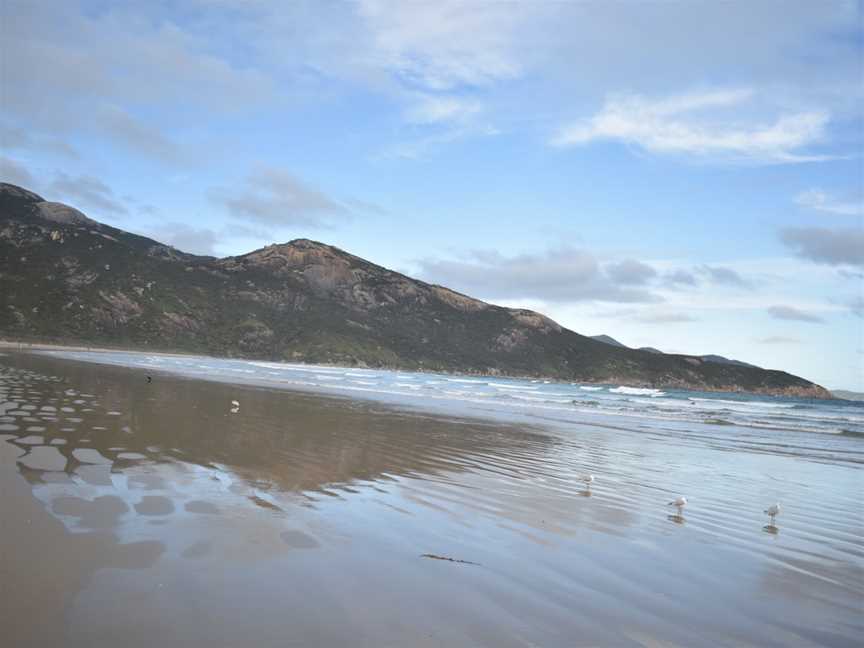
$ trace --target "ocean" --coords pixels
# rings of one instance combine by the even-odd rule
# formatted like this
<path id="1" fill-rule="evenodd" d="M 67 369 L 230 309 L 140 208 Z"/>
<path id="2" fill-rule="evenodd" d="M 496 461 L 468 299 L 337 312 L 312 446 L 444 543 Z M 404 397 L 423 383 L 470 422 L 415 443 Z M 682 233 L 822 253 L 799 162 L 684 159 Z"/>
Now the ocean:
<path id="1" fill-rule="evenodd" d="M 11 645 L 118 646 L 552 646 L 853 646 L 864 636 L 863 407 L 858 403 L 389 371 L 137 353 L 54 351 L 0 354 L 0 570 L 4 592 L 0 626 Z M 782 507 L 773 524 L 764 511 L 777 502 Z M 680 495 L 689 501 L 680 513 L 668 504 Z"/>

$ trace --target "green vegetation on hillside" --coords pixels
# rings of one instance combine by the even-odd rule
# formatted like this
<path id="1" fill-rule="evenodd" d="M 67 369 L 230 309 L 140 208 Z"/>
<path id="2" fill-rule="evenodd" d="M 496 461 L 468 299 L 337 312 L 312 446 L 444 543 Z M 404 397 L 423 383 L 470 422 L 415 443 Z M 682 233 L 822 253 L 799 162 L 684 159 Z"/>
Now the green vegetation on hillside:
<path id="1" fill-rule="evenodd" d="M 564 380 L 829 397 L 823 388 L 784 372 L 614 346 L 571 332 L 535 312 L 498 307 L 388 270 L 330 246 L 303 239 L 263 248 L 242 256 L 221 259 L 191 255 L 151 240 L 91 220 L 73 208 L 51 202 L 16 186 L 0 183 L 0 335 L 20 339 L 186 351 L 221 356 L 472 373 L 540 376 Z"/>

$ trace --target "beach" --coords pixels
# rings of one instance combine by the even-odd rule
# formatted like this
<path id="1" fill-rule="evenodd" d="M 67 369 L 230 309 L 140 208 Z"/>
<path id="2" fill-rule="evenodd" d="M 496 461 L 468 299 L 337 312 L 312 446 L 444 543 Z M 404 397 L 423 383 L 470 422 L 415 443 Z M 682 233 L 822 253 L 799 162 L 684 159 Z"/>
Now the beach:
<path id="1" fill-rule="evenodd" d="M 34 354 L 6 349 L 0 356 L 0 572 L 3 576 L 0 632 L 13 646 L 856 646 L 864 634 L 864 542 L 861 410 L 786 401 L 758 401 L 627 391 L 520 381 L 441 378 L 319 368 L 317 382 L 292 377 L 312 370 L 174 357 L 137 365 L 122 354 Z M 680 519 L 668 503 L 682 493 L 689 501 Z M 765 508 L 783 502 L 775 527 L 768 526 Z M 580 478 L 588 473 L 596 477 L 589 489 Z"/>

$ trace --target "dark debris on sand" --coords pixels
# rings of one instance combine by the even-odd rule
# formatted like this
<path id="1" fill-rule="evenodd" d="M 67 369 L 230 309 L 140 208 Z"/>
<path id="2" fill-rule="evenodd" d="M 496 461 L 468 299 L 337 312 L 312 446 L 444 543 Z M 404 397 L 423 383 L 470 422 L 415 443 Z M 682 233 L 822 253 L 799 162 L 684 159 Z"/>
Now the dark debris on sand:
<path id="1" fill-rule="evenodd" d="M 433 554 L 428 553 L 426 554 L 422 554 L 421 557 L 437 560 L 446 561 L 456 563 L 467 564 L 471 565 L 480 566 L 480 564 L 475 562 L 464 560 Z"/>

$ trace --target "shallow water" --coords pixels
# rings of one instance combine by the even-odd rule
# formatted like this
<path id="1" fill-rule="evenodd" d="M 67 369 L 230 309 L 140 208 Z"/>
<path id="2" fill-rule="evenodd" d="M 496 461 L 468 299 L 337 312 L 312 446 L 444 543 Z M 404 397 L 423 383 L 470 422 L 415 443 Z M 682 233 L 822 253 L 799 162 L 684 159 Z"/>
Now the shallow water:
<path id="1" fill-rule="evenodd" d="M 141 367 L 107 366 L 54 357 L 10 354 L 0 358 L 0 490 L 2 599 L 0 627 L 15 645 L 129 646 L 442 645 L 526 646 L 635 645 L 855 645 L 864 631 L 864 547 L 861 497 L 863 440 L 857 436 L 741 425 L 714 425 L 678 416 L 639 415 L 639 400 L 624 414 L 582 411 L 578 405 L 551 409 L 455 395 L 434 398 L 381 387 L 410 382 L 405 375 L 342 369 L 343 379 L 376 383 L 364 392 L 328 389 L 328 397 L 289 390 L 322 390 L 321 386 L 292 384 L 282 368 L 279 383 L 215 369 L 211 358 L 154 366 L 153 356 Z M 480 391 L 475 382 L 499 382 L 498 391 L 592 393 L 579 387 L 414 374 L 411 380 L 454 380 L 455 391 Z M 679 400 L 717 396 L 620 394 L 605 386 L 608 399 Z M 681 492 L 691 500 L 680 521 L 665 504 Z M 767 529 L 763 508 L 782 501 L 776 529 Z M 222 382 L 200 381 L 187 368 L 196 363 Z M 577 478 L 588 471 L 598 477 L 589 492 Z M 141 364 L 116 353 L 113 364 Z M 426 558 L 425 553 L 469 562 L 461 563 Z M 741 400 L 723 395 L 731 412 Z"/>
<path id="2" fill-rule="evenodd" d="M 399 403 L 412 402 L 426 408 L 458 409 L 487 416 L 504 411 L 517 415 L 532 416 L 583 422 L 588 415 L 602 421 L 636 418 L 646 421 L 697 424 L 732 425 L 759 430 L 779 430 L 848 436 L 864 438 L 864 403 L 848 401 L 773 397 L 756 395 L 656 389 L 609 385 L 592 385 L 500 377 L 495 378 L 296 364 L 129 352 L 46 351 L 47 355 L 139 368 L 152 372 L 166 372 L 205 379 L 344 395 Z"/>

